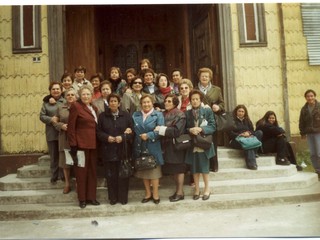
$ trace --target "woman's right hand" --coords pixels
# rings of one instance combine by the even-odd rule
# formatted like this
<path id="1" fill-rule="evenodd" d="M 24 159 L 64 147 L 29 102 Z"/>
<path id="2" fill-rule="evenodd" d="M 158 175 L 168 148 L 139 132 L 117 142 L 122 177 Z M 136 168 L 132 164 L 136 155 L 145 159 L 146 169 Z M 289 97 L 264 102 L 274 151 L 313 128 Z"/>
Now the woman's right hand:
<path id="1" fill-rule="evenodd" d="M 111 136 L 108 137 L 108 142 L 111 143 L 112 143 L 116 142 L 116 138 Z"/>

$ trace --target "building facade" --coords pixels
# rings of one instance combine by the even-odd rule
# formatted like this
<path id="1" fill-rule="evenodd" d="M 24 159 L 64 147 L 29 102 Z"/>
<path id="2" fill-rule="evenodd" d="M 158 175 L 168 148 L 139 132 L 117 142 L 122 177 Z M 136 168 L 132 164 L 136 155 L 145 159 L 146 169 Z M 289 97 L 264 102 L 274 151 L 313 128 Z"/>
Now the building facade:
<path id="1" fill-rule="evenodd" d="M 310 88 L 319 93 L 320 87 L 319 80 L 320 66 L 310 64 L 307 38 L 305 34 L 302 10 L 304 6 L 298 3 L 233 4 L 129 6 L 37 6 L 0 6 L 0 154 L 47 152 L 44 130 L 44 124 L 38 119 L 43 97 L 48 94 L 49 81 L 58 80 L 65 70 L 72 72 L 75 66 L 84 65 L 88 68 L 87 77 L 96 72 L 102 72 L 105 76 L 111 66 L 118 66 L 123 70 L 129 67 L 138 68 L 138 61 L 145 57 L 150 58 L 157 72 L 164 72 L 170 75 L 170 71 L 176 67 L 183 69 L 184 76 L 196 82 L 197 69 L 201 67 L 211 67 L 214 71 L 214 83 L 222 88 L 228 111 L 233 109 L 238 104 L 246 104 L 253 123 L 260 119 L 266 111 L 271 110 L 276 112 L 280 123 L 292 137 L 299 136 L 298 124 L 299 112 L 305 101 L 303 96 L 305 91 Z"/>

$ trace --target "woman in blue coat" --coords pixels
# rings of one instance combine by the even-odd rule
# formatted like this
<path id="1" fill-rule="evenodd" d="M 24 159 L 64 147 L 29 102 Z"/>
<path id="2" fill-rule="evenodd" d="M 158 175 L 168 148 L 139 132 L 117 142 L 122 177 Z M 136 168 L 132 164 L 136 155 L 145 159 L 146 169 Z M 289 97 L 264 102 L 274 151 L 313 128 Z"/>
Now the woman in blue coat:
<path id="1" fill-rule="evenodd" d="M 186 131 L 191 135 L 200 135 L 198 134 L 212 135 L 216 130 L 214 115 L 213 111 L 209 108 L 201 107 L 204 96 L 202 92 L 196 89 L 191 91 L 189 97 L 191 104 L 192 108 L 186 112 Z M 186 155 L 186 163 L 191 165 L 191 173 L 193 174 L 195 185 L 195 189 L 193 197 L 194 200 L 198 200 L 200 197 L 200 186 L 199 188 L 200 175 L 202 175 L 204 183 L 204 190 L 202 199 L 207 201 L 210 197 L 209 174 L 210 157 L 211 158 L 215 156 L 214 145 L 212 143 L 210 148 L 205 150 L 201 148 L 195 147 L 188 149 Z"/>
<path id="2" fill-rule="evenodd" d="M 149 153 L 153 155 L 156 159 L 157 163 L 157 168 L 149 170 L 138 171 L 135 173 L 135 177 L 143 179 L 145 190 L 145 196 L 141 202 L 144 203 L 148 202 L 152 199 L 155 204 L 159 204 L 160 200 L 158 189 L 159 185 L 159 180 L 162 176 L 161 170 L 161 166 L 164 162 L 162 155 L 160 137 L 159 133 L 153 130 L 158 126 L 164 126 L 164 118 L 162 113 L 154 110 L 153 106 L 154 102 L 154 98 L 151 95 L 147 94 L 142 96 L 140 100 L 141 107 L 141 111 L 134 112 L 133 117 L 133 126 L 135 134 L 134 143 L 133 155 L 134 159 L 140 156 L 141 152 L 146 147 Z M 151 193 L 151 185 L 153 190 Z"/>

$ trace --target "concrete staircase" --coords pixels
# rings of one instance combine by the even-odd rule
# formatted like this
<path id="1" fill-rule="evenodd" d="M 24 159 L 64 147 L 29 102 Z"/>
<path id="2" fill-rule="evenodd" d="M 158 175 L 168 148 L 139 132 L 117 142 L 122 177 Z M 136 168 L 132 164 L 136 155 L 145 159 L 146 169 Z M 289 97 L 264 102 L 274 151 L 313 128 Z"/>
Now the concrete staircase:
<path id="1" fill-rule="evenodd" d="M 10 174 L 0 179 L 0 221 L 7 220 L 63 218 L 90 217 L 100 217 L 116 215 L 132 214 L 136 212 L 157 211 L 184 211 L 200 209 L 217 209 L 262 206 L 276 204 L 297 203 L 320 200 L 320 185 L 317 174 L 308 172 L 297 172 L 295 165 L 285 166 L 275 165 L 274 156 L 261 156 L 257 159 L 258 171 L 249 170 L 245 168 L 245 162 L 241 151 L 220 147 L 218 151 L 219 159 L 219 172 L 210 174 L 211 197 L 208 201 L 192 200 L 193 188 L 187 184 L 184 186 L 185 200 L 174 203 L 169 202 L 168 197 L 174 193 L 174 183 L 170 176 L 163 177 L 160 181 L 160 193 L 161 201 L 158 206 L 151 202 L 144 204 L 139 202 L 144 196 L 144 191 L 142 181 L 134 178 L 130 179 L 129 203 L 125 205 L 117 204 L 113 206 L 109 205 L 107 198 L 106 184 L 103 176 L 98 178 L 97 200 L 101 202 L 101 206 L 87 206 L 84 210 L 78 207 L 77 196 L 75 190 L 68 194 L 62 194 L 63 182 L 59 181 L 56 185 L 50 185 L 49 157 L 45 155 L 39 158 L 38 164 L 25 166 L 17 170 L 17 174 Z M 99 175 L 102 175 L 103 169 L 99 169 Z"/>

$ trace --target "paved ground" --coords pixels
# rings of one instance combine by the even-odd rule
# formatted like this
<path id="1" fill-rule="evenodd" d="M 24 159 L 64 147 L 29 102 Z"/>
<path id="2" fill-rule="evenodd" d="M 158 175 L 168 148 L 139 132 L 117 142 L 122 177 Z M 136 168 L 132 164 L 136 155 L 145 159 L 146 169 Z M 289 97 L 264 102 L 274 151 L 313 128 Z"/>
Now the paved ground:
<path id="1" fill-rule="evenodd" d="M 60 219 L 54 220 L 10 221 L 0 222 L 0 238 L 28 239 L 61 238 L 132 238 L 192 238 L 207 237 L 211 238 L 216 237 L 320 237 L 320 202 L 307 203 L 287 205 L 280 205 L 272 207 L 266 207 L 239 209 L 235 209 L 189 212 L 165 212 L 161 214 L 157 213 L 135 214 L 128 216 L 119 216 L 104 218 Z"/>

